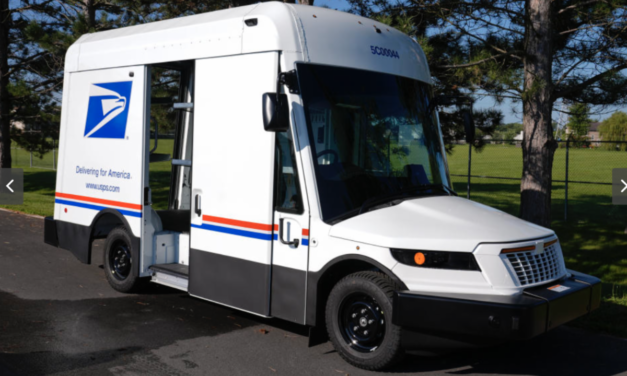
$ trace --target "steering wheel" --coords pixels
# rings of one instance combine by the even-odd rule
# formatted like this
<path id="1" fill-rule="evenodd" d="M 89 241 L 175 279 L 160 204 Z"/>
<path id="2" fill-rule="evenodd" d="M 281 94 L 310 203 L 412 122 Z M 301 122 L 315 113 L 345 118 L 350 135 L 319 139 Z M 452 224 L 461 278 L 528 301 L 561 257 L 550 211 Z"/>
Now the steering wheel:
<path id="1" fill-rule="evenodd" d="M 327 149 L 322 151 L 317 154 L 316 159 L 318 159 L 323 156 L 328 154 L 332 154 L 333 156 L 333 163 L 337 163 L 339 160 L 339 156 L 337 152 L 331 149 Z"/>

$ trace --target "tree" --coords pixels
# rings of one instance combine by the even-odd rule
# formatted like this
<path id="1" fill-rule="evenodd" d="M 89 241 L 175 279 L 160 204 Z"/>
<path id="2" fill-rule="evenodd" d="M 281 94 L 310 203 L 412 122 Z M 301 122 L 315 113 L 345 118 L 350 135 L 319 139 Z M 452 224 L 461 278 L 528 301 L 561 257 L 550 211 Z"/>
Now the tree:
<path id="1" fill-rule="evenodd" d="M 570 131 L 570 136 L 573 140 L 578 142 L 586 140 L 589 128 L 592 121 L 589 116 L 590 112 L 589 105 L 582 103 L 575 103 L 569 107 L 569 111 L 570 115 L 568 121 L 566 125 Z"/>
<path id="2" fill-rule="evenodd" d="M 63 61 L 62 50 L 56 46 L 63 41 L 63 32 L 58 28 L 62 27 L 55 18 L 59 10 L 57 3 L 51 0 L 26 0 L 14 1 L 0 0 L 0 14 L 3 18 L 0 22 L 0 168 L 10 168 L 12 164 L 10 149 L 11 145 L 11 125 L 13 121 L 27 122 L 41 127 L 49 123 L 55 116 L 54 99 L 55 91 L 59 88 Z M 38 47 L 40 40 L 43 44 L 54 39 L 56 44 L 46 51 Z"/>
<path id="3" fill-rule="evenodd" d="M 600 135 L 604 141 L 614 141 L 618 143 L 603 143 L 603 147 L 608 150 L 620 150 L 624 151 L 627 150 L 627 139 L 627 113 L 621 112 L 620 111 L 615 113 L 610 117 L 602 122 L 599 128 Z"/>
<path id="4" fill-rule="evenodd" d="M 434 77 L 455 77 L 458 85 L 469 89 L 474 95 L 491 95 L 499 101 L 507 98 L 522 103 L 524 133 L 523 148 L 523 167 L 521 183 L 521 218 L 549 227 L 553 160 L 557 144 L 553 137 L 552 114 L 555 101 L 559 99 L 594 105 L 627 104 L 627 79 L 624 74 L 627 67 L 627 3 L 623 0 L 505 0 L 485 1 L 463 0 L 407 0 L 396 2 L 381 0 L 350 0 L 354 11 L 368 14 L 410 18 L 422 37 L 418 39 L 430 58 Z"/>
<path id="5" fill-rule="evenodd" d="M 0 0 L 0 16 L 2 19 L 0 22 L 0 168 L 11 168 L 11 156 L 10 149 L 11 145 L 10 132 L 11 123 L 10 122 L 10 111 L 11 107 L 10 94 L 8 90 L 9 82 L 9 37 L 12 21 L 11 13 L 9 7 L 9 0 Z"/>

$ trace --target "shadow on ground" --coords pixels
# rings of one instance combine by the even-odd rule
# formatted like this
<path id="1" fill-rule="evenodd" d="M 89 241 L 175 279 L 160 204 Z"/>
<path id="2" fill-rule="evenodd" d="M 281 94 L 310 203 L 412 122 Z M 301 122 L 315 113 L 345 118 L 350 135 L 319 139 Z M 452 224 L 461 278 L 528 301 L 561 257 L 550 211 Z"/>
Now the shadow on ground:
<path id="1" fill-rule="evenodd" d="M 7 293 L 0 293 L 0 374 L 12 375 L 79 374 L 97 369 L 107 375 L 111 369 L 131 363 L 151 374 L 160 369 L 166 374 L 186 374 L 163 364 L 153 369 L 159 362 L 150 351 L 190 339 L 202 339 L 203 343 L 218 344 L 234 332 L 246 331 L 238 335 L 250 336 L 250 341 L 263 341 L 263 335 L 250 330 L 252 326 L 263 325 L 271 331 L 286 331 L 299 339 L 287 349 L 275 344 L 268 350 L 278 358 L 289 356 L 287 352 L 293 352 L 319 365 L 325 362 L 338 363 L 352 375 L 366 373 L 343 364 L 328 343 L 307 349 L 306 332 L 304 327 L 279 320 L 268 320 L 195 299 L 179 292 L 162 287 L 154 287 L 150 293 L 119 298 L 91 299 L 71 301 L 24 300 Z M 497 347 L 455 353 L 434 357 L 408 356 L 405 361 L 387 372 L 404 374 L 413 373 L 440 374 L 494 374 L 547 376 L 560 374 L 609 376 L 627 372 L 627 341 L 612 337 L 593 334 L 579 329 L 560 328 L 534 340 L 507 344 Z M 232 364 L 225 365 L 237 370 L 238 360 L 252 355 L 246 351 L 239 354 L 233 354 Z M 194 357 L 210 354 L 201 351 L 190 356 L 186 362 L 194 366 Z"/>

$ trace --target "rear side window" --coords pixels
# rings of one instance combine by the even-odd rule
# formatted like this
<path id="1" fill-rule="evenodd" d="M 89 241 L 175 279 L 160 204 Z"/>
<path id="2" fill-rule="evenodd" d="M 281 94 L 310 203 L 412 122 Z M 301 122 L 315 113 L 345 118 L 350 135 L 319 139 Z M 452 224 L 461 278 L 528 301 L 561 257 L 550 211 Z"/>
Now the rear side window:
<path id="1" fill-rule="evenodd" d="M 277 211 L 297 214 L 301 214 L 303 210 L 302 198 L 299 183 L 298 172 L 296 164 L 292 136 L 290 132 L 276 132 L 276 159 L 277 169 L 276 196 L 275 202 Z"/>

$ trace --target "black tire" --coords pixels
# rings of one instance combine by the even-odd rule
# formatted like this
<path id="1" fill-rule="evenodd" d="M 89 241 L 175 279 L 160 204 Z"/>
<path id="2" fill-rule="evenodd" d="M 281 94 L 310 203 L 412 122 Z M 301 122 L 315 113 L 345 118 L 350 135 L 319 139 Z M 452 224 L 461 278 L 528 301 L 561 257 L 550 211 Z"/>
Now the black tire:
<path id="1" fill-rule="evenodd" d="M 110 232 L 106 239 L 103 260 L 105 275 L 109 283 L 115 290 L 125 293 L 135 292 L 145 285 L 145 279 L 139 278 L 133 265 L 140 261 L 134 259 L 134 253 L 132 247 L 132 238 L 125 227 L 117 227 Z"/>
<path id="2" fill-rule="evenodd" d="M 403 358 L 404 352 L 401 346 L 401 328 L 392 323 L 392 306 L 393 291 L 399 288 L 390 277 L 380 272 L 366 271 L 352 274 L 339 281 L 332 290 L 327 301 L 326 310 L 326 324 L 329 337 L 336 351 L 349 363 L 359 368 L 370 370 L 381 370 L 397 363 Z"/>

